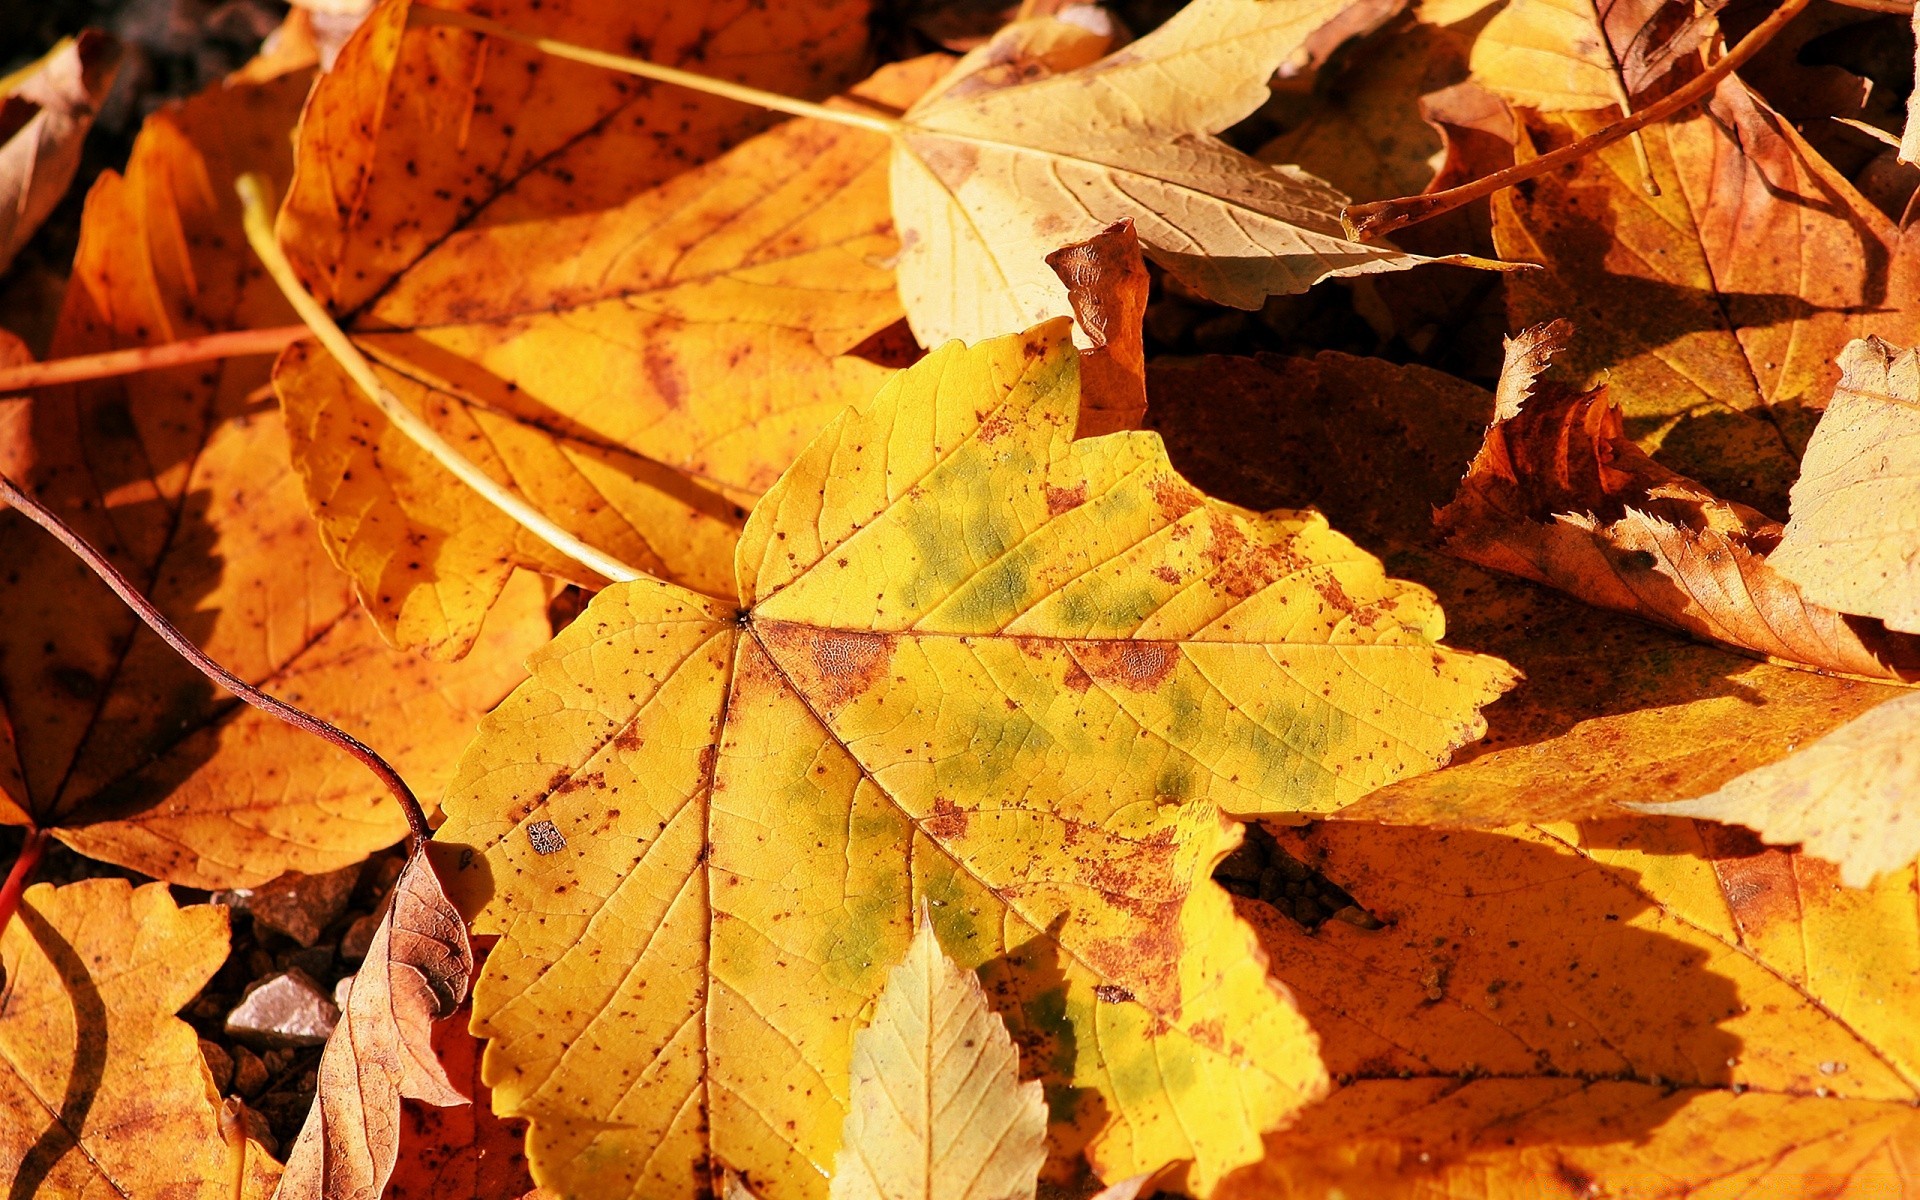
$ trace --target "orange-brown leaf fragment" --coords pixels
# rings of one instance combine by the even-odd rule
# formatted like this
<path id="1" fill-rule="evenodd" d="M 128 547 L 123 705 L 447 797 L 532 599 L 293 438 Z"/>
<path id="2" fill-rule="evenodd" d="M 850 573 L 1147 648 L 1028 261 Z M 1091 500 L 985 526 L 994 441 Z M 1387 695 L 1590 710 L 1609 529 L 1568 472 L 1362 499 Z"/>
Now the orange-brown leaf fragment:
<path id="1" fill-rule="evenodd" d="M 1453 500 L 1435 515 L 1448 550 L 1470 561 L 1549 584 L 1591 603 L 1642 616 L 1707 640 L 1807 666 L 1872 676 L 1895 677 L 1920 665 L 1920 647 L 1910 638 L 1855 627 L 1840 613 L 1814 603 L 1765 560 L 1780 536 L 1780 525 L 1744 505 L 1721 500 L 1703 486 L 1659 464 L 1626 437 L 1622 416 L 1601 388 L 1587 393 L 1552 383 L 1527 386 L 1543 367 L 1541 336 L 1512 341 L 1494 423 Z"/>
<path id="2" fill-rule="evenodd" d="M 266 1200 L 280 1169 L 261 1146 L 247 1137 L 238 1113 L 223 1110 L 193 1029 L 173 1014 L 211 980 L 228 953 L 227 912 L 213 905 L 178 907 L 162 883 L 135 888 L 121 879 L 95 879 L 60 887 L 43 884 L 28 889 L 0 944 L 0 1182 L 9 1195 L 150 1200 Z"/>
<path id="3" fill-rule="evenodd" d="M 452 1014 L 464 1001 L 474 961 L 463 918 L 448 900 L 427 857 L 416 854 L 403 869 L 390 895 L 389 907 L 369 947 L 363 968 L 353 979 L 342 1015 L 321 1056 L 315 1101 L 288 1158 L 278 1200 L 377 1200 L 392 1175 L 401 1144 L 401 1102 L 404 1097 L 447 1108 L 471 1102 L 456 1088 L 436 1056 L 432 1042 L 433 1022 Z"/>
<path id="4" fill-rule="evenodd" d="M 470 1104 L 442 1108 L 425 1101 L 403 1098 L 401 1105 L 400 1151 L 385 1194 L 386 1200 L 436 1200 L 452 1196 L 464 1200 L 517 1200 L 536 1192 L 524 1153 L 524 1123 L 495 1116 L 482 1071 L 482 1045 L 468 1028 L 469 1009 L 465 1006 L 451 1018 L 435 1023 L 431 1049 L 456 1089 L 473 1097 Z M 537 1196 L 550 1198 L 556 1194 L 540 1191 Z"/>
<path id="5" fill-rule="evenodd" d="M 1091 347 L 1081 354 L 1082 389 L 1081 408 L 1076 435 L 1083 438 L 1138 427 L 1147 407 L 1143 321 L 1147 306 L 1150 280 L 1130 218 L 1122 220 L 1085 241 L 1066 246 L 1048 255 L 1046 261 L 1065 286 L 1078 326 Z"/>

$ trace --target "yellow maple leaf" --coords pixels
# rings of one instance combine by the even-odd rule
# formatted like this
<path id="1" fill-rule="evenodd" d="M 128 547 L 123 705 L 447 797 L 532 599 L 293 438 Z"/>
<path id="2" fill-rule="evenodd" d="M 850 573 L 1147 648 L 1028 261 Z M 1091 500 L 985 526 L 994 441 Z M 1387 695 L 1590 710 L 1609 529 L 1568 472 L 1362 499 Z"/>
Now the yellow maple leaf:
<path id="1" fill-rule="evenodd" d="M 227 955 L 226 910 L 209 905 L 177 907 L 163 883 L 135 888 L 122 879 L 96 879 L 57 888 L 44 884 L 28 888 L 0 940 L 5 1002 L 0 1005 L 0 1179 L 13 1195 L 98 1196 L 262 1200 L 273 1193 L 280 1167 L 247 1135 L 240 1113 L 222 1108 L 193 1029 L 173 1014 L 211 979 Z"/>
<path id="2" fill-rule="evenodd" d="M 877 1001 L 872 1022 L 854 1037 L 847 1116 L 829 1193 L 832 1200 L 1015 1200 L 1032 1196 L 1045 1158 L 1046 1106 L 1039 1081 L 1019 1082 L 1019 1057 L 1001 1019 L 992 1012 L 978 979 L 943 954 L 929 917 L 923 912 L 904 959 L 892 972 Z"/>
<path id="3" fill-rule="evenodd" d="M 1512 683 L 1504 663 L 1438 647 L 1439 610 L 1309 513 L 1253 513 L 1203 498 L 1170 469 L 1157 435 L 1126 432 L 1074 443 L 1078 358 L 1061 320 L 1019 336 L 938 350 L 830 426 L 757 506 L 739 548 L 739 602 L 721 603 L 648 579 L 610 587 L 530 665 L 534 677 L 486 720 L 445 801 L 449 890 L 482 932 L 502 934 L 475 989 L 475 1030 L 490 1038 L 488 1078 L 501 1114 L 528 1117 L 535 1180 L 585 1194 L 690 1195 L 707 1160 L 748 1174 L 777 1198 L 817 1195 L 839 1142 L 853 1027 L 908 944 L 916 904 L 929 901 L 942 944 L 981 976 L 1032 1062 L 1048 1064 L 1056 1152 L 1088 1151 L 1100 1172 L 1117 1179 L 1190 1157 L 1202 1192 L 1323 1086 L 1310 1039 L 1207 875 L 1235 839 L 1218 814 L 1323 810 L 1436 761 L 1479 730 L 1477 708 Z"/>

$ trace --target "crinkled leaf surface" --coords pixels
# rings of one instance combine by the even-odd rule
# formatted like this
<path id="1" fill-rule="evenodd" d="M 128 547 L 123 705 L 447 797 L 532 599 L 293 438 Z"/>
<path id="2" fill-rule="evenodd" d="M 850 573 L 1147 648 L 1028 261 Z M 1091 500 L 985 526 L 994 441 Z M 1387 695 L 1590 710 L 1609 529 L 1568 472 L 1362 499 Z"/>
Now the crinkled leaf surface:
<path id="1" fill-rule="evenodd" d="M 294 179 L 279 221 L 280 240 L 307 279 L 378 363 L 386 384 L 478 464 L 583 539 L 635 567 L 717 595 L 730 592 L 732 550 L 747 508 L 832 415 L 880 386 L 883 368 L 843 353 L 900 316 L 888 259 L 896 251 L 887 211 L 883 136 L 807 120 L 791 122 L 722 153 L 765 122 L 749 108 L 445 27 L 407 29 L 407 4 L 391 2 L 374 13 L 318 85 L 301 121 Z M 481 500 L 390 427 L 326 356 L 297 348 L 278 367 L 275 382 L 289 414 L 294 456 L 329 549 L 390 641 L 447 658 L 464 654 L 515 565 L 598 583 Z M 508 24 L 798 95 L 819 96 L 846 79 L 865 47 L 865 0 L 629 4 L 519 0 L 487 11 Z M 872 100 L 904 108 L 940 72 L 944 58 L 891 66 L 859 89 Z"/>
<path id="2" fill-rule="evenodd" d="M 120 879 L 96 879 L 57 888 L 43 883 L 27 890 L 0 943 L 0 1179 L 11 1195 L 140 1200 L 263 1200 L 272 1194 L 279 1167 L 259 1144 L 246 1136 L 239 1114 L 222 1108 L 192 1028 L 173 1015 L 211 979 L 228 952 L 226 911 L 210 905 L 178 907 L 162 883 L 135 888 Z"/>
<path id="3" fill-rule="evenodd" d="M 389 651 L 354 603 L 349 581 L 327 563 L 286 460 L 279 413 L 249 397 L 267 381 L 267 362 L 253 356 L 37 392 L 0 434 L 23 440 L 27 486 L 108 556 L 188 636 L 241 677 L 347 729 L 378 749 L 427 797 L 435 795 L 475 720 L 522 678 L 518 663 L 548 632 L 535 580 L 517 587 L 486 630 L 484 652 L 458 667 L 437 667 Z M 401 836 L 405 822 L 386 790 L 347 756 L 216 689 L 136 620 L 66 549 L 17 514 L 0 512 L 0 821 L 53 828 L 73 848 L 174 883 L 207 888 L 254 885 L 290 870 L 318 872 L 348 864 Z M 148 121 L 124 176 L 103 174 L 89 197 L 76 264 L 54 349 L 56 356 L 151 344 L 215 330 L 285 324 L 292 314 L 246 253 L 232 178 L 248 168 L 285 177 L 288 132 L 308 82 L 304 72 L 264 83 L 224 85 Z"/>
<path id="4" fill-rule="evenodd" d="M 1502 256 L 1545 266 L 1507 280 L 1509 309 L 1515 329 L 1562 317 L 1575 320 L 1579 334 L 1561 362 L 1571 381 L 1585 388 L 1604 378 L 1625 415 L 1628 433 L 1665 465 L 1706 484 L 1714 493 L 1780 518 L 1814 419 L 1839 375 L 1832 362 L 1851 339 L 1873 332 L 1904 345 L 1916 341 L 1912 254 L 1891 222 L 1821 160 L 1789 125 L 1732 79 L 1722 83 L 1708 111 L 1642 131 L 1661 196 L 1646 196 L 1630 144 L 1621 141 L 1530 185 L 1494 196 L 1495 237 Z M 1591 133 L 1610 118 L 1597 113 L 1533 117 L 1534 138 L 1542 148 Z"/>
<path id="5" fill-rule="evenodd" d="M 1842 378 L 1810 441 L 1800 478 L 1792 485 L 1790 517 L 1770 563 L 1816 600 L 1847 612 L 1876 617 L 1894 629 L 1920 634 L 1920 353 L 1871 338 L 1851 343 L 1840 356 Z"/>
<path id="6" fill-rule="evenodd" d="M 1389 784 L 1341 813 L 1404 823 L 1498 827 L 1526 821 L 1617 818 L 1616 803 L 1695 798 L 1904 692 L 1897 686 L 1779 666 L 1698 642 L 1526 581 L 1490 572 L 1438 551 L 1431 513 L 1451 495 L 1496 409 L 1492 394 L 1439 372 L 1324 352 L 1312 360 L 1208 358 L 1153 364 L 1149 423 L 1165 435 L 1177 466 L 1210 492 L 1249 506 L 1316 505 L 1394 570 L 1435 590 L 1448 614 L 1449 642 L 1512 661 L 1526 678 L 1487 712 L 1489 736 L 1462 751 L 1449 768 Z"/>
<path id="7" fill-rule="evenodd" d="M 1022 1200 L 1033 1196 L 1044 1158 L 1047 1109 L 1039 1081 L 1019 1082 L 1019 1055 L 1000 1018 L 992 1012 L 978 978 L 943 954 L 930 921 L 923 914 L 903 962 L 893 970 L 876 1003 L 872 1022 L 855 1036 L 850 1067 L 848 1112 L 830 1190 L 833 1200 Z"/>
<path id="8" fill-rule="evenodd" d="M 384 1194 L 402 1148 L 402 1098 L 443 1107 L 467 1106 L 471 1101 L 449 1078 L 432 1045 L 433 1022 L 452 1015 L 466 997 L 474 960 L 463 919 L 447 898 L 429 861 L 417 854 L 406 863 L 392 888 L 387 907 L 319 1061 L 314 1102 L 290 1152 L 276 1200 L 374 1200 Z"/>
<path id="9" fill-rule="evenodd" d="M 1196 0 L 1150 34 L 1091 64 L 991 90 L 942 87 L 908 110 L 891 162 L 893 210 L 902 241 L 898 282 L 911 326 L 922 345 L 986 338 L 1070 312 L 1066 294 L 1043 260 L 1058 245 L 1087 239 L 1121 218 L 1131 217 L 1146 254 L 1190 287 L 1220 303 L 1256 309 L 1269 294 L 1299 292 L 1324 278 L 1403 269 L 1428 260 L 1385 246 L 1347 241 L 1338 217 L 1346 197 L 1296 168 L 1266 166 L 1211 136 L 1249 115 L 1268 98 L 1267 80 L 1282 63 L 1309 58 L 1308 45 L 1361 32 L 1389 15 L 1387 7 L 1339 0 Z"/>
<path id="10" fill-rule="evenodd" d="M 1511 683 L 1505 664 L 1437 647 L 1439 610 L 1309 514 L 1256 514 L 1204 499 L 1169 468 L 1157 436 L 1135 433 L 1073 442 L 1077 363 L 1061 320 L 1017 337 L 936 351 L 825 431 L 757 507 L 740 547 L 738 607 L 647 580 L 610 588 L 531 665 L 534 678 L 485 721 L 447 798 L 449 887 L 482 932 L 502 934 L 475 989 L 475 1030 L 490 1038 L 486 1072 L 500 1112 L 527 1117 L 535 1180 L 582 1194 L 668 1196 L 698 1192 L 708 1162 L 740 1172 L 765 1197 L 820 1195 L 841 1134 L 852 1033 L 910 940 L 916 905 L 929 902 L 942 945 L 981 979 L 1023 1051 L 1024 1073 L 1048 1078 L 1054 1151 L 1088 1150 L 1100 1173 L 1115 1179 L 1190 1157 L 1199 1190 L 1258 1152 L 1257 1132 L 1287 1118 L 1323 1086 L 1311 1043 L 1207 873 L 1235 839 L 1218 814 L 1329 808 L 1399 775 L 1429 767 L 1477 732 L 1477 707 Z"/>
<path id="11" fill-rule="evenodd" d="M 0 81 L 0 272 L 5 270 L 64 197 L 80 164 L 82 144 L 115 77 L 121 58 L 120 44 L 99 30 L 90 28 L 76 38 L 64 39 L 40 60 Z"/>
<path id="12" fill-rule="evenodd" d="M 1862 892 L 1843 889 L 1827 863 L 1755 845 L 1747 835 L 1705 823 L 1633 819 L 1477 833 L 1328 823 L 1304 832 L 1274 831 L 1283 849 L 1345 890 L 1383 925 L 1375 930 L 1329 920 L 1311 933 L 1256 901 L 1241 902 L 1277 970 L 1313 1022 L 1338 1089 L 1290 1130 L 1268 1137 L 1269 1158 L 1224 1185 L 1223 1195 L 1451 1200 L 1596 1195 L 1652 1198 L 1900 1195 L 1913 1190 L 1920 1139 L 1920 944 L 1911 867 Z"/>
<path id="13" fill-rule="evenodd" d="M 1838 864 L 1841 881 L 1848 887 L 1865 887 L 1878 875 L 1910 866 L 1920 854 L 1920 695 L 1910 693 L 1890 699 L 1780 761 L 1739 776 L 1712 793 L 1693 800 L 1641 806 L 1644 811 L 1736 823 L 1753 829 L 1767 842 L 1780 845 L 1803 844 L 1805 852 Z"/>

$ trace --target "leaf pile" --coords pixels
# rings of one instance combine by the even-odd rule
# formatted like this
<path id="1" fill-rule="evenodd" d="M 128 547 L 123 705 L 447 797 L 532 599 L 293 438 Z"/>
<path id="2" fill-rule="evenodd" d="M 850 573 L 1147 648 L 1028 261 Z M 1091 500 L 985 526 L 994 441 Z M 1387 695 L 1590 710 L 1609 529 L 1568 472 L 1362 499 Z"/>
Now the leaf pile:
<path id="1" fill-rule="evenodd" d="M 1920 1178 L 1920 322 L 1905 115 L 1916 56 L 1906 15 L 1794 0 L 1774 14 L 1672 0 L 1198 0 L 1154 6 L 828 0 L 380 0 L 361 13 L 297 9 L 253 63 L 147 120 L 124 167 L 92 185 L 51 346 L 0 335 L 0 466 L 25 512 L 0 509 L 0 841 L 19 856 L 0 893 L 0 1177 L 13 1195 L 922 1200 L 1908 1194 Z M 0 243 L 8 254 L 59 197 L 114 55 L 90 32 L 0 87 Z M 178 632 L 239 678 L 358 738 L 427 800 L 411 818 L 360 764 L 210 684 L 43 529 L 42 509 L 93 545 Z M 1389 244 L 1364 238 L 1348 197 L 1407 210 L 1474 195 Z M 1618 121 L 1695 99 L 1630 133 Z"/>

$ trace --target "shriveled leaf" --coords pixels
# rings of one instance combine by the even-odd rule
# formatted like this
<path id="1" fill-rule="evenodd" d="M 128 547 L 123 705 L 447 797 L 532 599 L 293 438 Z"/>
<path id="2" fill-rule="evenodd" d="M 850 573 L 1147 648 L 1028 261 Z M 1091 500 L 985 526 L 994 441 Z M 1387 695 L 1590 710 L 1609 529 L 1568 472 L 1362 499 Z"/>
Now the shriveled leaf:
<path id="1" fill-rule="evenodd" d="M 447 898 L 430 862 L 418 855 L 404 866 L 391 892 L 387 910 L 354 979 L 340 1018 L 321 1055 L 313 1105 L 289 1155 L 276 1200 L 378 1200 L 392 1176 L 402 1141 L 401 1102 L 403 1097 L 445 1108 L 471 1103 L 447 1076 L 432 1045 L 433 1023 L 454 1013 L 465 999 L 474 961 L 463 918 Z"/>
<path id="2" fill-rule="evenodd" d="M 608 588 L 531 666 L 535 677 L 486 720 L 446 801 L 450 890 L 481 932 L 502 934 L 475 989 L 476 1030 L 491 1039 L 487 1074 L 502 1114 L 528 1117 L 535 1179 L 580 1194 L 687 1195 L 705 1187 L 705 1162 L 742 1172 L 768 1198 L 819 1195 L 840 1138 L 852 1029 L 907 946 L 917 903 L 930 900 L 941 944 L 980 976 L 1035 1072 L 1052 1080 L 1053 1148 L 1117 1179 L 1188 1157 L 1201 1192 L 1323 1086 L 1311 1045 L 1206 875 L 1234 838 L 1217 813 L 1324 809 L 1435 761 L 1477 732 L 1477 707 L 1511 683 L 1504 664 L 1435 646 L 1440 616 L 1424 593 L 1395 583 L 1312 514 L 1250 512 L 1204 499 L 1171 470 L 1153 434 L 1074 440 L 1077 364 L 1062 320 L 1022 336 L 936 351 L 826 430 L 756 508 L 739 551 L 739 601 L 719 604 L 651 580 Z"/>
<path id="3" fill-rule="evenodd" d="M 294 179 L 279 222 L 288 255 L 378 363 L 387 385 L 477 463 L 579 537 L 635 567 L 716 595 L 730 591 L 732 552 L 746 509 L 833 414 L 877 388 L 887 372 L 843 353 L 897 319 L 882 136 L 813 121 L 793 121 L 722 154 L 761 122 L 748 108 L 448 28 L 407 28 L 406 3 L 378 8 L 320 82 L 302 118 Z M 600 582 L 501 515 L 398 434 L 324 354 L 296 348 L 275 371 L 298 466 L 327 544 L 389 641 L 445 658 L 465 654 L 511 571 L 521 565 L 587 584 Z M 587 45 L 630 51 L 792 94 L 817 95 L 845 78 L 863 50 L 865 0 L 799 4 L 550 3 L 521 0 L 487 9 L 495 18 Z M 904 108 L 944 67 L 936 58 L 889 67 L 858 90 L 872 101 Z"/>
<path id="4" fill-rule="evenodd" d="M 237 1112 L 222 1108 L 192 1028 L 173 1014 L 213 978 L 228 951 L 225 909 L 206 905 L 178 907 L 162 883 L 136 888 L 120 879 L 96 879 L 57 888 L 43 883 L 28 889 L 0 941 L 4 986 L 0 1008 L 0 1181 L 12 1196 L 114 1197 L 137 1200 L 262 1200 L 272 1193 L 280 1166 L 249 1136 Z"/>
<path id="5" fill-rule="evenodd" d="M 1620 817 L 1619 802 L 1690 799 L 1788 753 L 1905 689 L 1767 663 L 1607 610 L 1519 578 L 1497 574 L 1439 552 L 1431 514 L 1456 489 L 1460 463 L 1475 454 L 1496 405 L 1489 392 L 1432 370 L 1324 352 L 1312 360 L 1212 358 L 1158 362 L 1152 367 L 1150 423 L 1166 436 L 1176 465 L 1209 491 L 1249 506 L 1316 506 L 1394 570 L 1436 591 L 1448 616 L 1448 642 L 1509 660 L 1525 674 L 1524 683 L 1488 709 L 1489 736 L 1461 751 L 1448 769 L 1403 779 L 1363 798 L 1339 814 L 1405 823 L 1499 827 L 1530 820 L 1602 820 Z"/>
<path id="6" fill-rule="evenodd" d="M 1839 357 L 1843 376 L 1809 443 L 1800 476 L 1791 492 L 1791 515 L 1770 563 L 1816 601 L 1844 611 L 1879 618 L 1892 629 L 1920 634 L 1920 355 L 1871 337 L 1851 343 Z"/>
<path id="7" fill-rule="evenodd" d="M 1920 642 L 1881 630 L 1856 629 L 1844 614 L 1815 603 L 1767 561 L 1782 527 L 1746 506 L 1722 501 L 1701 485 L 1658 464 L 1627 438 L 1621 416 L 1604 389 L 1583 393 L 1553 382 L 1528 388 L 1544 363 L 1541 329 L 1510 342 L 1495 418 L 1455 497 L 1435 515 L 1447 550 L 1482 565 L 1547 583 L 1591 603 L 1641 616 L 1708 640 L 1805 665 L 1869 676 L 1898 677 L 1920 670 Z"/>
<path id="8" fill-rule="evenodd" d="M 1494 196 L 1495 236 L 1502 256 L 1546 266 L 1508 279 L 1509 310 L 1516 328 L 1570 316 L 1580 331 L 1561 366 L 1580 387 L 1605 380 L 1636 442 L 1664 464 L 1703 483 L 1716 494 L 1781 518 L 1812 422 L 1838 379 L 1832 362 L 1850 340 L 1873 332 L 1905 345 L 1918 339 L 1912 254 L 1890 222 L 1808 148 L 1799 133 L 1730 78 L 1721 84 L 1709 110 L 1642 131 L 1661 196 L 1646 196 L 1629 143 L 1619 142 L 1564 169 Z M 1592 132 L 1610 118 L 1602 114 L 1532 117 L 1533 139 L 1543 148 Z"/>
<path id="9" fill-rule="evenodd" d="M 1242 901 L 1277 970 L 1313 1020 L 1339 1088 L 1291 1129 L 1268 1137 L 1268 1158 L 1225 1184 L 1221 1196 L 1531 1199 L 1542 1195 L 1663 1197 L 1900 1195 L 1914 1187 L 1920 1116 L 1920 944 L 1910 868 L 1864 892 L 1842 890 L 1827 864 L 1755 845 L 1709 823 L 1632 820 L 1471 834 L 1342 824 L 1274 833 L 1282 848 L 1382 922 L 1374 930 L 1331 919 L 1310 932 L 1256 901 Z"/>
<path id="10" fill-rule="evenodd" d="M 1841 882 L 1851 888 L 1866 888 L 1875 877 L 1910 866 L 1920 855 L 1920 695 L 1909 693 L 1881 704 L 1780 761 L 1740 776 L 1712 793 L 1696 799 L 1631 807 L 1657 814 L 1700 818 L 1748 826 L 1773 845 L 1802 845 L 1804 852 L 1838 864 Z"/>
<path id="11" fill-rule="evenodd" d="M 425 795 L 435 795 L 473 723 L 521 678 L 518 661 L 548 633 L 536 580 L 517 586 L 488 628 L 484 653 L 452 669 L 389 653 L 315 540 L 295 475 L 286 468 L 280 415 L 252 395 L 267 382 L 267 362 L 253 356 L 36 392 L 15 428 L 33 464 L 23 482 L 117 564 L 180 629 L 237 674 L 345 728 L 377 748 Z M 145 627 L 65 549 L 16 513 L 0 514 L 0 821 L 50 827 L 74 849 L 177 884 L 207 888 L 255 885 L 289 870 L 317 873 L 351 863 L 402 835 L 404 819 L 379 783 L 338 751 L 217 691 Z M 241 169 L 286 174 L 288 132 L 308 82 L 303 72 L 265 83 L 224 86 L 153 117 L 138 138 L 125 176 L 103 174 L 90 196 L 54 355 L 149 345 L 216 330 L 284 324 L 293 316 L 246 253 L 232 181 Z"/>
<path id="12" fill-rule="evenodd" d="M 902 963 L 893 969 L 877 1000 L 872 1022 L 853 1038 L 847 1117 L 828 1195 L 840 1200 L 1031 1200 L 1045 1157 L 1047 1108 L 1039 1081 L 1019 1082 L 1019 1057 L 1001 1019 L 992 1012 L 978 978 L 945 955 L 924 911 Z"/>
<path id="13" fill-rule="evenodd" d="M 1066 287 L 1078 328 L 1091 347 L 1080 355 L 1081 405 L 1075 436 L 1085 437 L 1138 428 L 1147 407 L 1143 321 L 1149 298 L 1150 280 L 1130 218 L 1082 242 L 1066 246 L 1047 256 L 1047 262 Z"/>
<path id="14" fill-rule="evenodd" d="M 524 1149 L 524 1123 L 499 1119 L 491 1110 L 491 1096 L 482 1079 L 482 1044 L 467 1028 L 470 1014 L 464 1005 L 461 1012 L 434 1025 L 431 1047 L 457 1092 L 472 1095 L 472 1103 L 442 1108 L 422 1100 L 402 1099 L 400 1117 L 400 1153 L 386 1191 L 386 1200 L 439 1200 L 453 1196 L 463 1200 L 552 1200 L 553 1194 L 536 1189 L 528 1172 Z"/>
<path id="15" fill-rule="evenodd" d="M 1120 218 L 1131 217 L 1146 255 L 1210 300 L 1257 309 L 1268 294 L 1300 292 L 1321 279 L 1403 269 L 1428 260 L 1389 247 L 1348 241 L 1338 220 L 1345 196 L 1296 168 L 1265 166 L 1211 136 L 1251 114 L 1268 97 L 1267 78 L 1333 29 L 1347 37 L 1388 16 L 1386 8 L 1337 0 L 1196 0 L 1150 34 L 1095 63 L 991 90 L 942 87 L 907 111 L 892 159 L 892 211 L 902 239 L 899 286 L 913 331 L 923 345 L 993 336 L 1070 312 L 1065 290 L 1044 265 L 1045 255 L 1064 243 L 1086 240 Z"/>
<path id="16" fill-rule="evenodd" d="M 74 39 L 65 39 L 33 66 L 0 81 L 0 272 L 4 272 L 18 253 L 64 197 L 79 166 L 82 145 L 119 66 L 122 50 L 114 37 L 90 28 Z"/>

